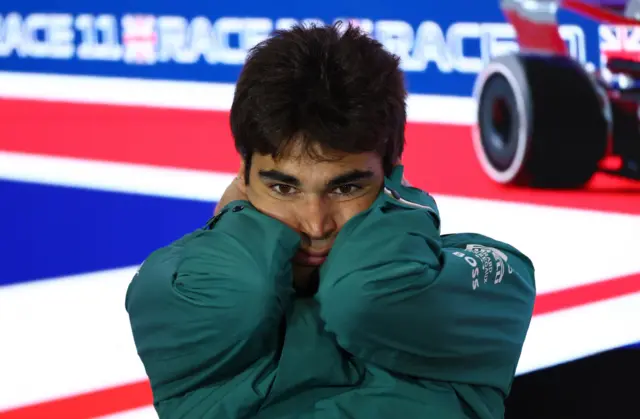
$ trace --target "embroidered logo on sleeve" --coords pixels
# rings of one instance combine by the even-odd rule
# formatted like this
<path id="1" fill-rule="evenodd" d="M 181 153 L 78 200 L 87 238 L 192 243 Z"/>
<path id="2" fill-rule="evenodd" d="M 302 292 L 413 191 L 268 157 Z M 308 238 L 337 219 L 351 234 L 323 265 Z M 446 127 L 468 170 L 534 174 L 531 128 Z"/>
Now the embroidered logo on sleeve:
<path id="1" fill-rule="evenodd" d="M 495 269 L 494 284 L 499 284 L 502 280 L 507 269 L 511 274 L 512 269 L 508 263 L 508 256 L 503 252 L 493 247 L 490 247 L 477 244 L 468 244 L 465 250 L 472 252 L 482 261 L 485 266 L 485 272 L 487 272 L 487 268 L 491 267 L 490 271 Z M 493 264 L 489 256 L 491 256 L 494 262 Z"/>
<path id="2" fill-rule="evenodd" d="M 495 248 L 476 244 L 468 244 L 465 249 L 466 252 L 462 251 L 453 252 L 453 255 L 464 259 L 472 269 L 472 287 L 475 291 L 482 284 L 486 284 L 492 275 L 494 284 L 500 284 L 502 281 L 507 271 L 510 275 L 513 271 L 511 265 L 508 264 L 508 256 L 503 252 Z"/>

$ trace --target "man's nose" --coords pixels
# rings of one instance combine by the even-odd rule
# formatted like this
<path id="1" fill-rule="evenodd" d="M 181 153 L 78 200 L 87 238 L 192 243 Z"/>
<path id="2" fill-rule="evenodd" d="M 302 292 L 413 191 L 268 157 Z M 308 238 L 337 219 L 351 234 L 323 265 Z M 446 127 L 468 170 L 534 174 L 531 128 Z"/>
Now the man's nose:
<path id="1" fill-rule="evenodd" d="M 307 200 L 299 213 L 299 221 L 301 228 L 301 232 L 305 234 L 311 240 L 322 240 L 332 236 L 337 227 L 333 217 L 331 204 L 327 199 L 320 197 L 312 197 Z"/>

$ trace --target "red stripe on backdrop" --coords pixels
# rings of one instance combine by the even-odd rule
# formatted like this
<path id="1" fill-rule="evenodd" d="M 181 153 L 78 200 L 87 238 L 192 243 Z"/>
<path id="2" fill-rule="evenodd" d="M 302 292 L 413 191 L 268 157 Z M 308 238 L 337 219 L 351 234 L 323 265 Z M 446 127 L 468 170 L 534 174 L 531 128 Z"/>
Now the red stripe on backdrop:
<path id="1" fill-rule="evenodd" d="M 237 170 L 238 160 L 228 126 L 228 112 L 219 112 L 132 107 L 11 100 L 0 100 L 0 149 L 25 152 L 92 159 L 230 172 Z M 567 207 L 640 214 L 640 182 L 621 180 L 604 175 L 598 175 L 587 190 L 558 192 L 507 188 L 492 183 L 482 172 L 472 150 L 469 127 L 410 123 L 407 127 L 407 148 L 404 158 L 408 178 L 412 183 L 433 193 L 533 203 Z"/>
<path id="2" fill-rule="evenodd" d="M 152 404 L 152 394 L 148 381 L 143 381 L 120 386 L 76 395 L 23 407 L 3 412 L 0 412 L 0 418 L 5 419 L 89 419 L 148 406 Z"/>
<path id="3" fill-rule="evenodd" d="M 26 419 L 47 418 L 88 419 L 151 405 L 152 397 L 148 382 L 144 381 L 118 387 L 82 394 L 67 398 L 31 405 L 0 413 L 0 419 Z M 536 301 L 534 315 L 541 315 L 577 307 L 592 303 L 640 292 L 640 274 L 634 274 L 556 292 L 539 295 Z"/>
<path id="4" fill-rule="evenodd" d="M 132 163 L 136 163 L 206 170 L 231 171 L 237 169 L 238 161 L 228 127 L 228 113 L 190 110 L 167 109 L 15 100 L 0 100 L 0 113 L 2 120 L 0 127 L 0 149 L 63 156 Z"/>
<path id="5" fill-rule="evenodd" d="M 534 315 L 541 315 L 581 306 L 591 303 L 607 300 L 640 292 L 640 273 L 630 275 L 583 285 L 576 287 L 542 294 L 537 297 L 534 310 Z"/>

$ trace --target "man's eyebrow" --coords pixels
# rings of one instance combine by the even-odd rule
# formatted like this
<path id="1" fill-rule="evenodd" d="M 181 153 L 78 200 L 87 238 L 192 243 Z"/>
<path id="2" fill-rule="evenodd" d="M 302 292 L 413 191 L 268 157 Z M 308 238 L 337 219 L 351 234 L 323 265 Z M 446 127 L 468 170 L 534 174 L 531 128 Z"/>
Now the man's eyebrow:
<path id="1" fill-rule="evenodd" d="M 259 170 L 259 177 L 264 180 L 280 182 L 296 187 L 300 185 L 300 180 L 293 176 L 274 169 L 270 170 Z"/>
<path id="2" fill-rule="evenodd" d="M 364 170 L 357 170 L 357 169 L 338 176 L 330 180 L 327 184 L 328 187 L 331 188 L 359 181 L 368 179 L 373 177 L 374 173 L 372 171 Z"/>

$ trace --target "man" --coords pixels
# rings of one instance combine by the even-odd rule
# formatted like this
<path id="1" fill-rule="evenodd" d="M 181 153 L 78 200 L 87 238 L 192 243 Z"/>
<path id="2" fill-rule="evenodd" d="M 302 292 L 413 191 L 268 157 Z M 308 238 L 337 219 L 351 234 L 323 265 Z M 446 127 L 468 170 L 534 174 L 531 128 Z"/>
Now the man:
<path id="1" fill-rule="evenodd" d="M 155 408 L 161 418 L 322 418 L 394 419 L 399 418 L 501 418 L 530 321 L 535 293 L 533 265 L 514 247 L 478 234 L 440 235 L 440 216 L 432 196 L 402 183 L 403 167 L 399 164 L 404 142 L 406 91 L 397 58 L 386 52 L 382 46 L 353 27 L 298 27 L 277 33 L 251 51 L 238 81 L 231 113 L 231 128 L 243 163 L 236 178 L 222 198 L 215 215 L 204 227 L 151 254 L 129 285 L 126 304 L 137 349 L 152 384 Z"/>

